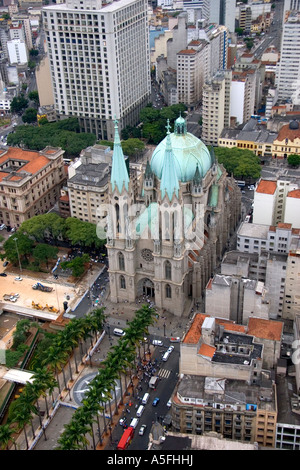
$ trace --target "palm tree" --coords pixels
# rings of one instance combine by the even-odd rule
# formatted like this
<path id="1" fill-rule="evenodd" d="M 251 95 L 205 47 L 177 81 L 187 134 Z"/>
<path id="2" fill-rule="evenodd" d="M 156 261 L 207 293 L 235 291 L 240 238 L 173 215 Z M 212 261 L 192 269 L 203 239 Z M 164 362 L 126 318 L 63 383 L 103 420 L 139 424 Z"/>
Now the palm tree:
<path id="1" fill-rule="evenodd" d="M 25 439 L 27 451 L 29 449 L 29 445 L 28 438 L 26 431 L 26 426 L 31 420 L 31 412 L 26 408 L 21 406 L 14 408 L 14 417 L 13 421 L 17 424 L 17 428 L 19 431 L 23 430 L 24 432 Z"/>
<path id="2" fill-rule="evenodd" d="M 5 424 L 0 426 L 0 446 L 1 450 L 8 450 L 9 448 L 9 442 L 12 440 L 14 442 L 15 448 L 16 450 L 16 445 L 15 441 L 12 437 L 13 433 L 14 435 L 14 430 L 12 429 L 8 423 Z"/>

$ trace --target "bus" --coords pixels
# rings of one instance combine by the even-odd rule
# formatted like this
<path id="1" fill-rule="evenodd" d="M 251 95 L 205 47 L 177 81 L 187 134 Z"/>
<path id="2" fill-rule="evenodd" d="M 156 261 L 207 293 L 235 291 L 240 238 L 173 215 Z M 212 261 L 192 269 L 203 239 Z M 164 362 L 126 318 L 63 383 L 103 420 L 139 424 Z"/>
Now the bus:
<path id="1" fill-rule="evenodd" d="M 134 428 L 130 426 L 129 427 L 125 429 L 123 434 L 118 444 L 117 449 L 118 450 L 125 450 L 130 444 L 133 438 L 134 434 Z"/>
<path id="2" fill-rule="evenodd" d="M 245 181 L 241 181 L 237 180 L 235 181 L 238 186 L 241 187 L 245 187 Z"/>

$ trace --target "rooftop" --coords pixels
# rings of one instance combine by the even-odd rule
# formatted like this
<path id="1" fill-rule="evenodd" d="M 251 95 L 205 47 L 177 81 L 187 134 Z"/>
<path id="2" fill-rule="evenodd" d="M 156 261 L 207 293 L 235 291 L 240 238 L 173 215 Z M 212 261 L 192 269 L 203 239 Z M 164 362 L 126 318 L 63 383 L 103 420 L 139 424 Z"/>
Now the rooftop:
<path id="1" fill-rule="evenodd" d="M 272 195 L 274 194 L 277 188 L 277 183 L 276 181 L 266 180 L 260 180 L 260 181 L 257 186 L 256 191 L 256 193 L 262 193 Z"/>

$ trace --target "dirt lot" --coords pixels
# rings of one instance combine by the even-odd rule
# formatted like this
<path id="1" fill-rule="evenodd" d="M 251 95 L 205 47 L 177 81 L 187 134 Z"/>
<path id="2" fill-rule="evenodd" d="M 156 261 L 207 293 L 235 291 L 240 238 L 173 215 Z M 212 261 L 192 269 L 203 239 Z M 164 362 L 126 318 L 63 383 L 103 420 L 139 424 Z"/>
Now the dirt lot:
<path id="1" fill-rule="evenodd" d="M 44 308 L 48 303 L 48 306 L 52 306 L 61 311 L 63 310 L 63 302 L 67 300 L 70 307 L 78 298 L 78 291 L 72 287 L 56 283 L 48 282 L 45 280 L 40 280 L 42 284 L 53 288 L 52 292 L 44 292 L 32 289 L 32 285 L 36 283 L 37 279 L 26 277 L 22 274 L 22 281 L 15 280 L 16 274 L 7 274 L 7 277 L 0 277 L 0 299 L 4 302 L 3 296 L 6 294 L 13 294 L 18 293 L 19 295 L 18 300 L 12 304 L 19 305 L 28 308 L 32 308 L 32 301 L 41 304 Z"/>

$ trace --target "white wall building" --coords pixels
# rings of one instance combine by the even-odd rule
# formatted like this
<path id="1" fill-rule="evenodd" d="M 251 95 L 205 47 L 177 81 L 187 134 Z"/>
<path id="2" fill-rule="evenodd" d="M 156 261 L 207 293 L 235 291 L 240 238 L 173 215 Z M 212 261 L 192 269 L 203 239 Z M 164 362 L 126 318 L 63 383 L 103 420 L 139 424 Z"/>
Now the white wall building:
<path id="1" fill-rule="evenodd" d="M 24 41 L 17 39 L 13 39 L 15 40 L 8 41 L 7 44 L 7 48 L 9 57 L 9 61 L 11 65 L 24 65 L 28 63 L 28 52 L 26 44 Z"/>
<path id="2" fill-rule="evenodd" d="M 276 76 L 276 82 L 278 89 L 278 95 L 279 99 L 286 99 L 291 98 L 296 105 L 300 103 L 300 11 L 292 11 L 283 23 L 283 27 L 281 45 L 281 54 Z"/>
<path id="3" fill-rule="evenodd" d="M 82 129 L 95 134 L 101 139 L 112 139 L 114 134 L 114 121 L 117 116 L 121 128 L 138 123 L 140 110 L 148 103 L 150 92 L 150 60 L 147 6 L 146 0 L 128 0 L 112 1 L 104 4 L 99 0 L 67 0 L 66 4 L 46 6 L 43 10 L 43 19 L 47 42 L 56 112 L 61 119 L 71 116 L 77 116 Z"/>

